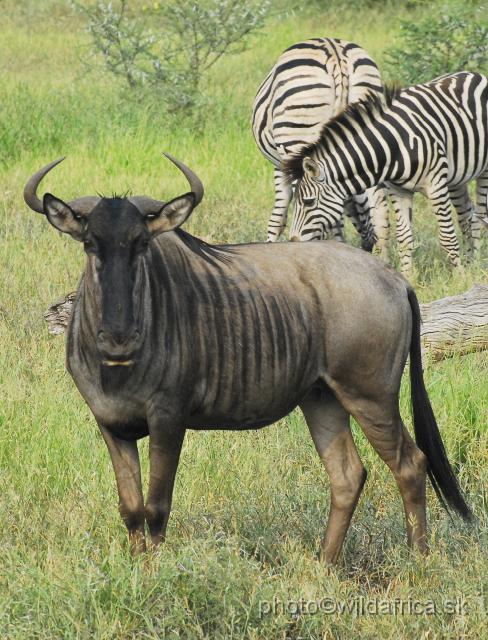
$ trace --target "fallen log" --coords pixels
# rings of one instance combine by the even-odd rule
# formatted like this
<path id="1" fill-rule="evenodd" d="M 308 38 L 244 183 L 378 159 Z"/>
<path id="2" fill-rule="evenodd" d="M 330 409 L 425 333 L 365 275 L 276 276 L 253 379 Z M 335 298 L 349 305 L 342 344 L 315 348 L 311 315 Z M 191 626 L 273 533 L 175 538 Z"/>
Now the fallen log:
<path id="1" fill-rule="evenodd" d="M 424 354 L 434 360 L 438 360 L 458 354 L 460 355 L 488 349 L 488 285 L 475 284 L 468 292 L 458 295 L 444 298 L 420 305 L 422 318 L 421 337 Z M 64 333 L 70 319 L 72 307 L 76 293 L 72 292 L 51 305 L 44 315 L 50 335 L 59 335 Z"/>
<path id="2" fill-rule="evenodd" d="M 43 315 L 48 325 L 48 332 L 53 335 L 60 335 L 64 333 L 68 325 L 71 315 L 73 303 L 76 296 L 76 292 L 70 292 L 65 297 L 59 299 L 52 304 Z"/>
<path id="3" fill-rule="evenodd" d="M 488 349 L 488 285 L 475 284 L 471 289 L 462 294 L 444 298 L 420 305 L 422 318 L 421 336 L 423 349 L 433 360 L 439 360 L 456 354 L 461 355 L 477 351 Z"/>

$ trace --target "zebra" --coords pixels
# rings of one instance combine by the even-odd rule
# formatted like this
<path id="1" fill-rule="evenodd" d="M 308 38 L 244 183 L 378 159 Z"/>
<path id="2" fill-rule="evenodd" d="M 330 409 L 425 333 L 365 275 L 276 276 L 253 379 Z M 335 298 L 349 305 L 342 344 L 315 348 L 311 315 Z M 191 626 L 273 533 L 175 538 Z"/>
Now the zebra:
<path id="1" fill-rule="evenodd" d="M 287 182 L 281 168 L 283 162 L 300 152 L 300 149 L 316 141 L 325 123 L 339 114 L 349 103 L 359 101 L 371 92 L 379 96 L 383 91 L 383 86 L 377 66 L 370 56 L 358 45 L 344 40 L 329 38 L 315 38 L 292 45 L 281 55 L 258 90 L 253 106 L 252 127 L 255 140 L 263 155 L 274 164 L 275 203 L 268 225 L 267 240 L 272 242 L 277 240 L 285 228 L 289 204 L 292 198 L 293 186 Z M 365 194 L 355 196 L 354 203 L 348 203 L 346 209 L 357 229 L 361 233 L 363 247 L 370 250 L 376 239 L 369 216 L 369 201 Z M 333 235 L 342 239 L 342 217 L 333 229 Z"/>
<path id="2" fill-rule="evenodd" d="M 304 240 L 324 237 L 324 233 L 340 220 L 344 201 L 353 195 L 384 182 L 396 212 L 401 271 L 407 274 L 411 273 L 413 240 L 411 220 L 413 192 L 420 191 L 430 199 L 439 223 L 440 241 L 455 268 L 461 265 L 458 242 L 451 217 L 451 202 L 456 209 L 461 229 L 468 246 L 468 257 L 472 257 L 479 247 L 482 219 L 487 223 L 488 165 L 488 78 L 478 73 L 458 72 L 439 77 L 430 82 L 403 89 L 386 89 L 383 98 L 371 93 L 364 101 L 346 107 L 342 113 L 324 127 L 319 140 L 285 162 L 283 169 L 289 182 L 300 179 L 291 232 L 292 239 Z M 467 184 L 472 178 L 477 180 L 475 209 L 468 195 Z"/>

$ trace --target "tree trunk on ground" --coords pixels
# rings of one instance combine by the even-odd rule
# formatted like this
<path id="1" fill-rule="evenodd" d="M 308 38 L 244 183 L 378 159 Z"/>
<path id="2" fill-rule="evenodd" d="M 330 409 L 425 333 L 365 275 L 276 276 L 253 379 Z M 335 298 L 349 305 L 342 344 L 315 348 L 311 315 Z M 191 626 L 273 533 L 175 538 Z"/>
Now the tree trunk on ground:
<path id="1" fill-rule="evenodd" d="M 68 325 L 71 315 L 73 303 L 77 292 L 71 292 L 63 298 L 59 299 L 51 305 L 43 315 L 48 325 L 48 332 L 53 335 L 60 335 L 64 333 Z"/>
<path id="2" fill-rule="evenodd" d="M 451 296 L 420 305 L 422 318 L 421 337 L 424 355 L 428 355 L 432 360 L 439 360 L 456 354 L 460 355 L 476 351 L 488 349 L 488 285 L 476 284 L 468 292 L 455 296 Z M 74 292 L 57 301 L 45 312 L 44 317 L 48 324 L 48 332 L 56 336 L 64 333 L 69 321 L 75 296 Z"/>
<path id="3" fill-rule="evenodd" d="M 468 292 L 455 296 L 451 296 L 420 305 L 422 318 L 421 334 L 423 351 L 435 360 L 439 360 L 457 354 L 463 354 L 488 349 L 488 285 L 475 284 Z"/>

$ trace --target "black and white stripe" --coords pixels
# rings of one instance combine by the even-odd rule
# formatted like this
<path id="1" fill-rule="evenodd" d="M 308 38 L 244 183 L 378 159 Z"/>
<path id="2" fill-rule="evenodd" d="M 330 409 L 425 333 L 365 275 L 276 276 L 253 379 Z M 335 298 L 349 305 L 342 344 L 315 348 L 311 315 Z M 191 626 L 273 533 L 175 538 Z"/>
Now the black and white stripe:
<path id="1" fill-rule="evenodd" d="M 253 107 L 252 128 L 257 145 L 266 158 L 274 164 L 275 202 L 268 226 L 268 241 L 276 241 L 285 228 L 288 208 L 294 188 L 286 179 L 281 169 L 282 163 L 299 152 L 304 147 L 316 141 L 325 123 L 339 114 L 349 104 L 362 99 L 370 92 L 381 95 L 383 88 L 378 68 L 369 55 L 358 45 L 343 40 L 327 38 L 315 38 L 293 45 L 282 54 L 258 90 Z M 367 197 L 363 194 L 355 199 L 355 204 L 347 208 L 356 227 L 363 232 L 363 244 L 370 242 L 369 205 Z M 342 219 L 335 228 L 334 235 L 341 235 Z"/>
<path id="2" fill-rule="evenodd" d="M 470 256 L 478 249 L 482 218 L 486 219 L 488 184 L 488 78 L 476 73 L 460 72 L 443 76 L 428 83 L 387 93 L 386 101 L 373 95 L 363 102 L 348 107 L 323 129 L 319 142 L 304 149 L 284 166 L 290 182 L 300 178 L 291 236 L 304 240 L 324 237 L 324 232 L 340 220 L 345 200 L 383 182 L 387 188 L 397 214 L 397 227 L 402 271 L 410 272 L 413 240 L 411 222 L 413 192 L 420 191 L 430 199 L 438 219 L 440 241 L 454 266 L 460 266 L 459 247 L 451 216 L 451 202 L 456 209 L 461 228 L 468 245 L 468 252 Z M 468 197 L 467 184 L 472 179 L 477 179 L 476 211 Z"/>

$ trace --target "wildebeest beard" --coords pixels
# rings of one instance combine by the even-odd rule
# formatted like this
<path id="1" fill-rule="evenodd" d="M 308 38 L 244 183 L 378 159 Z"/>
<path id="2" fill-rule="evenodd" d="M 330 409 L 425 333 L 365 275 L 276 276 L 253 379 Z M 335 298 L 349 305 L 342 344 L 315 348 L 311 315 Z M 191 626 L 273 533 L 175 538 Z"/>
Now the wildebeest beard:
<path id="1" fill-rule="evenodd" d="M 101 386 L 104 393 L 109 394 L 121 391 L 130 379 L 132 374 L 132 366 L 110 366 L 100 363 L 100 374 Z"/>

